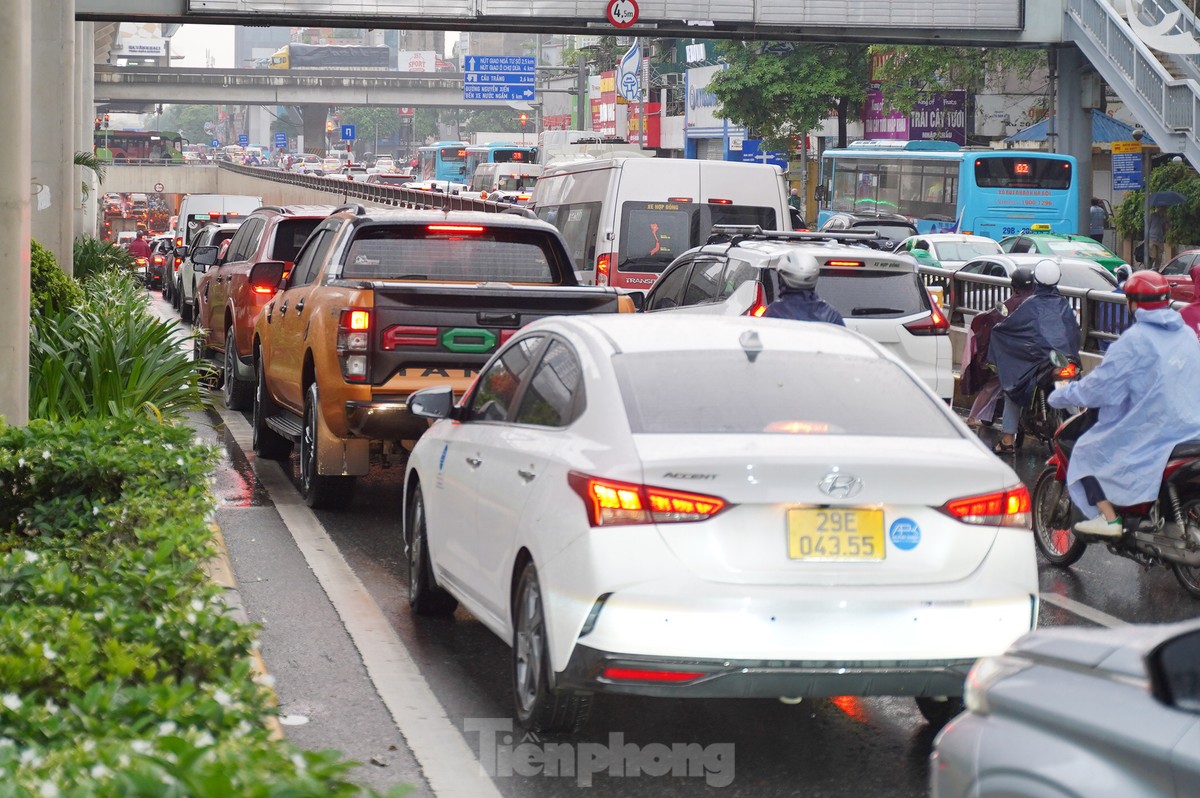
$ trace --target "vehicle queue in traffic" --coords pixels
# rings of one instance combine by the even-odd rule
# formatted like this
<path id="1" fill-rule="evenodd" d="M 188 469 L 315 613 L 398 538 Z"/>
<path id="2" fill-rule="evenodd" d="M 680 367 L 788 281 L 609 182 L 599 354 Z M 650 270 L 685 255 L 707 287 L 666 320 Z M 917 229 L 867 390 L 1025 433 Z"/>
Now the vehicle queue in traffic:
<path id="1" fill-rule="evenodd" d="M 906 695 L 938 726 L 962 711 L 964 683 L 979 715 L 995 662 L 1038 623 L 1038 579 L 1029 490 L 948 406 L 954 386 L 949 313 L 918 266 L 1008 278 L 1022 256 L 987 237 L 873 230 L 868 217 L 833 222 L 824 232 L 796 230 L 780 183 L 755 202 L 725 196 L 696 164 L 667 167 L 654 195 L 560 197 L 534 209 L 542 221 L 499 225 L 483 213 L 261 208 L 243 218 L 224 255 L 208 241 L 185 256 L 202 276 L 194 288 L 199 354 L 218 361 L 228 406 L 253 411 L 256 450 L 275 459 L 299 448 L 302 492 L 313 506 L 348 502 L 345 462 L 404 457 L 403 551 L 409 565 L 409 603 L 417 615 L 450 615 L 461 604 L 512 647 L 511 676 L 516 717 L 531 730 L 574 731 L 586 721 L 596 693 L 700 698 Z M 501 280 L 514 288 L 475 307 L 474 319 L 447 317 L 448 308 L 403 300 L 386 323 L 343 279 L 384 296 L 395 282 L 435 286 Z M 840 312 L 848 329 L 758 318 L 781 293 L 781 272 L 795 251 L 814 259 L 818 292 Z M 637 287 L 639 314 L 611 314 L 630 307 L 546 303 L 578 283 Z M 336 312 L 324 353 L 272 329 L 312 306 Z M 371 407 L 360 399 L 330 401 L 321 383 L 379 385 L 409 374 L 404 393 Z M 268 379 L 262 344 L 289 371 L 286 387 Z M 626 161 L 588 164 L 574 182 L 585 186 Z M 303 234 L 271 233 L 271 220 L 305 219 Z M 671 182 L 670 168 L 701 170 L 696 183 Z M 545 297 L 532 305 L 513 304 L 512 296 Z M 1116 280 L 1100 278 L 1088 287 L 1116 289 Z"/>

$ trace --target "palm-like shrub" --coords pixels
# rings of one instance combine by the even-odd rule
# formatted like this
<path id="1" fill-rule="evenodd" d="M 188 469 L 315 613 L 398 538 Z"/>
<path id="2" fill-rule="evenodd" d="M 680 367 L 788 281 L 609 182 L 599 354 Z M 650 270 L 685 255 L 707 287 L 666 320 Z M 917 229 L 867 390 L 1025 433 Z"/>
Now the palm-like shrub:
<path id="1" fill-rule="evenodd" d="M 88 236 L 80 236 L 75 239 L 73 250 L 73 275 L 79 282 L 105 271 L 116 269 L 133 271 L 135 261 L 130 253 L 116 244 Z"/>
<path id="2" fill-rule="evenodd" d="M 185 346 L 187 338 L 177 323 L 161 320 L 150 311 L 145 294 L 133 275 L 122 271 L 104 271 L 93 276 L 85 283 L 84 298 L 77 306 L 36 315 L 30 333 L 30 417 L 59 421 L 142 414 L 160 417 L 181 417 L 184 412 L 201 407 L 197 370 Z"/>

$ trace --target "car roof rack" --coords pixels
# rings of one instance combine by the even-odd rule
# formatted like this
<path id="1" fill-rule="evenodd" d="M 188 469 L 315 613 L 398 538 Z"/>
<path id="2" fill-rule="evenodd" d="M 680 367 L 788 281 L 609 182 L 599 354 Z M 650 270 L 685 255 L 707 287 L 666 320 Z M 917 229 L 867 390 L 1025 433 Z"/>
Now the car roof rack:
<path id="1" fill-rule="evenodd" d="M 760 225 L 713 225 L 706 244 L 728 243 L 732 246 L 748 240 L 809 241 L 815 242 L 830 241 L 841 243 L 859 243 L 881 239 L 877 231 L 862 232 L 846 231 L 790 231 L 776 230 L 764 231 Z"/>
<path id="2" fill-rule="evenodd" d="M 346 204 L 338 207 L 333 210 L 331 215 L 343 212 L 350 212 L 358 216 L 367 215 L 367 209 L 360 203 L 354 203 L 352 204 Z"/>

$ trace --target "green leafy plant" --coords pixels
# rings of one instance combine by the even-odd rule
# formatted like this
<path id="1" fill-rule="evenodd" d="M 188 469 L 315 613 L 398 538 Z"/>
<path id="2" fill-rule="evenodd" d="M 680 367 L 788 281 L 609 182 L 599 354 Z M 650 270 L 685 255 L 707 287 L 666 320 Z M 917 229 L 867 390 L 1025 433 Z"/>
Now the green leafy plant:
<path id="1" fill-rule="evenodd" d="M 90 171 L 95 175 L 98 184 L 102 184 L 105 178 L 105 162 L 98 158 L 94 153 L 85 151 L 79 151 L 74 153 L 73 161 L 74 165 L 82 167 Z M 86 200 L 90 194 L 90 188 L 88 183 L 85 181 L 81 183 L 81 190 L 83 199 Z"/>
<path id="2" fill-rule="evenodd" d="M 77 281 L 62 271 L 52 253 L 43 247 L 36 241 L 31 241 L 31 250 L 30 307 L 33 314 L 64 311 L 80 303 L 83 296 Z"/>
<path id="3" fill-rule="evenodd" d="M 1200 175 L 1185 162 L 1171 162 L 1152 169 L 1147 181 L 1151 193 L 1168 190 L 1177 192 L 1188 198 L 1187 202 L 1167 207 L 1167 224 L 1165 242 L 1171 245 L 1191 245 L 1200 243 Z M 1119 235 L 1132 240 L 1141 240 L 1144 232 L 1144 191 L 1138 190 L 1127 192 L 1123 201 L 1114 209 L 1114 223 Z"/>
<path id="4" fill-rule="evenodd" d="M 73 250 L 73 274 L 76 279 L 81 281 L 105 271 L 114 269 L 132 271 L 134 266 L 133 257 L 124 249 L 114 243 L 87 236 L 80 236 L 75 239 Z"/>
<path id="5" fill-rule="evenodd" d="M 30 417 L 57 420 L 138 415 L 180 418 L 186 411 L 202 407 L 198 384 L 200 373 L 182 345 L 186 339 L 177 323 L 162 320 L 150 312 L 145 293 L 131 273 L 105 270 L 87 279 L 85 298 L 71 308 L 46 313 L 36 318 L 30 332 Z"/>
<path id="6" fill-rule="evenodd" d="M 196 441 L 189 427 L 133 417 L 48 422 L 35 419 L 26 427 L 0 426 L 0 614 L 0 796 L 192 796 L 196 798 L 357 796 L 363 792 L 346 778 L 351 764 L 332 751 L 304 752 L 272 736 L 265 722 L 272 712 L 269 692 L 256 681 L 252 665 L 256 628 L 236 621 L 199 565 L 213 554 L 208 519 L 214 502 L 207 486 L 215 450 Z"/>

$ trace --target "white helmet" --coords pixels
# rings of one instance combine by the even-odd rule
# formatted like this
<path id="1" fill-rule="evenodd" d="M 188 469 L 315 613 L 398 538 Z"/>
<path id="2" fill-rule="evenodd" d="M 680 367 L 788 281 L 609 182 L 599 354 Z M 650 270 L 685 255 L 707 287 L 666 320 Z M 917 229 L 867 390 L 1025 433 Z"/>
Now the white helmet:
<path id="1" fill-rule="evenodd" d="M 785 286 L 796 290 L 813 289 L 816 285 L 820 269 L 819 263 L 812 254 L 794 249 L 789 249 L 778 257 L 772 265 L 777 269 Z"/>
<path id="2" fill-rule="evenodd" d="M 1055 260 L 1049 259 L 1044 259 L 1037 262 L 1033 268 L 1035 284 L 1049 286 L 1054 286 L 1059 283 L 1061 276 L 1061 269 L 1059 265 Z"/>

